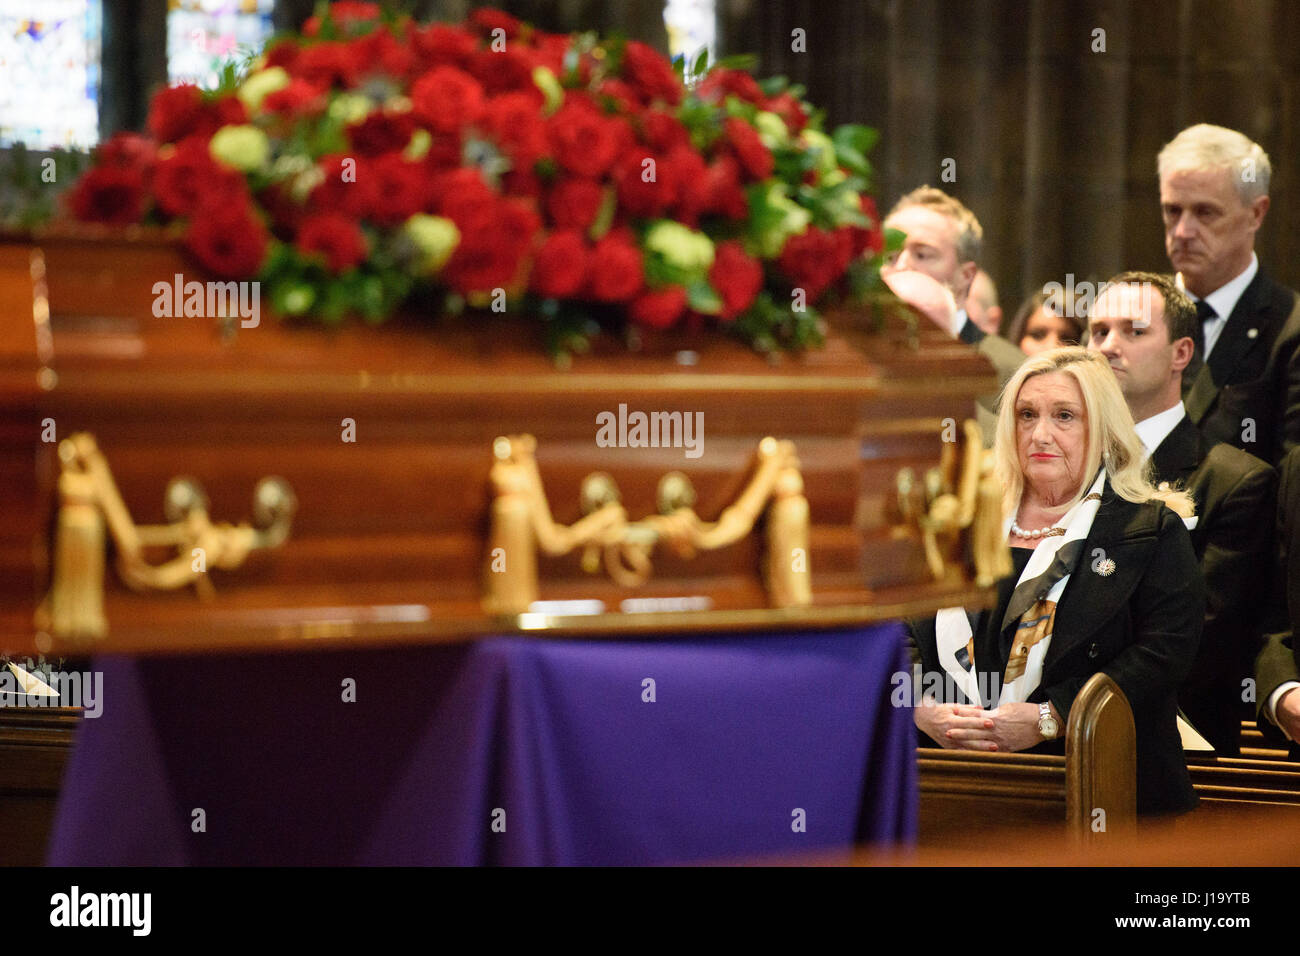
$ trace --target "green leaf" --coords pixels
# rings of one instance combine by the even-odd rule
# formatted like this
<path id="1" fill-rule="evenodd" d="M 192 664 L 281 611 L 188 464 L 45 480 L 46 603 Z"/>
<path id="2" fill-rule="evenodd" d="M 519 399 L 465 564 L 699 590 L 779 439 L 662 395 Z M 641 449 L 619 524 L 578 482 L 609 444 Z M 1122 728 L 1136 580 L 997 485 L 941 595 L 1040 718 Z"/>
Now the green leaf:
<path id="1" fill-rule="evenodd" d="M 708 71 L 708 48 L 704 47 L 698 54 L 691 69 L 691 76 L 695 78 L 701 77 Z"/>
<path id="2" fill-rule="evenodd" d="M 698 280 L 686 286 L 688 305 L 697 312 L 708 315 L 716 315 L 721 312 L 723 305 L 722 299 L 716 290 L 706 281 Z"/>
<path id="3" fill-rule="evenodd" d="M 728 56 L 717 61 L 714 67 L 732 70 L 751 71 L 758 65 L 758 59 L 756 55 L 751 53 L 742 53 Z"/>
<path id="4" fill-rule="evenodd" d="M 891 227 L 887 227 L 883 229 L 884 239 L 884 253 L 887 255 L 901 251 L 907 235 L 902 231 Z"/>
<path id="5" fill-rule="evenodd" d="M 836 128 L 830 135 L 838 150 L 842 148 L 852 150 L 864 157 L 873 149 L 879 138 L 879 133 L 876 129 L 860 124 L 845 124 Z"/>

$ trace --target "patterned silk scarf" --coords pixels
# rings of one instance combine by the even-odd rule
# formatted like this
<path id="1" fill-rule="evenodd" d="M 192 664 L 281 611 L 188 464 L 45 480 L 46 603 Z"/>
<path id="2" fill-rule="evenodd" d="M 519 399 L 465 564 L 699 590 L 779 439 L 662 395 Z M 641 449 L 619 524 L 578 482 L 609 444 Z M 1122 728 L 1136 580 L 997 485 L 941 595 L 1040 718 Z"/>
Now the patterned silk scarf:
<path id="1" fill-rule="evenodd" d="M 1026 701 L 1040 683 L 1043 665 L 1053 634 L 1056 606 L 1083 552 L 1086 539 L 1099 506 L 1106 473 L 1103 468 L 1099 473 L 1087 495 L 1058 522 L 1065 534 L 1044 539 L 1031 554 L 1011 596 L 1000 629 L 1016 624 L 1011 650 L 1003 675 L 998 704 Z M 946 608 L 936 614 L 936 641 L 940 665 L 970 701 L 975 702 L 991 697 L 991 693 L 981 694 L 974 659 L 974 638 L 970 617 L 962 608 Z M 1012 518 L 1004 521 L 1004 533 L 1009 533 Z"/>

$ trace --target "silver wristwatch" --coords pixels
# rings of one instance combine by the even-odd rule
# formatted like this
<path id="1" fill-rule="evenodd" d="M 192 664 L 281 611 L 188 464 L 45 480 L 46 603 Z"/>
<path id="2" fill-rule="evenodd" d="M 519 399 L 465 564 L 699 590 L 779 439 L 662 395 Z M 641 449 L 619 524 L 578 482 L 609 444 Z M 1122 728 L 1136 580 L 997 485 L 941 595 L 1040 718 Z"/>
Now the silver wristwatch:
<path id="1" fill-rule="evenodd" d="M 1048 740 L 1054 739 L 1058 736 L 1059 726 L 1057 720 L 1052 716 L 1049 702 L 1042 702 L 1039 706 L 1039 714 L 1038 729 L 1041 736 Z"/>

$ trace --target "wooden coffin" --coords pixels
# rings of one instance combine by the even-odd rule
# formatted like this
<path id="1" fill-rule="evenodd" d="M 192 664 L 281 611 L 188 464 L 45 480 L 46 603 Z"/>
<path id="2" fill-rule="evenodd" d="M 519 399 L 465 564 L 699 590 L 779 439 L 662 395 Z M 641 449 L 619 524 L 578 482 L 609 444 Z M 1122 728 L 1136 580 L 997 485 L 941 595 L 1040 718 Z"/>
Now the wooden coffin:
<path id="1" fill-rule="evenodd" d="M 167 238 L 156 232 L 81 231 L 5 237 L 0 243 L 0 477 L 5 514 L 0 536 L 3 649 L 11 653 L 158 652 L 293 646 L 296 641 L 377 642 L 423 641 L 541 626 L 560 633 L 830 625 L 895 617 L 981 600 L 960 535 L 942 539 L 943 572 L 927 564 L 916 524 L 899 518 L 898 472 L 908 466 L 919 474 L 939 462 L 946 425 L 972 417 L 974 397 L 996 387 L 992 369 L 974 350 L 892 308 L 837 314 L 825 349 L 774 363 L 717 336 L 648 341 L 635 353 L 609 342 L 560 371 L 543 350 L 539 323 L 501 316 L 399 317 L 380 327 L 280 323 L 264 308 L 256 328 L 223 319 L 155 317 L 155 283 L 202 278 Z M 540 599 L 603 601 L 606 615 L 505 618 L 485 613 L 483 602 L 491 519 L 494 439 L 519 433 L 535 436 L 537 465 L 555 522 L 577 522 L 584 478 L 596 471 L 612 475 L 631 519 L 656 512 L 656 489 L 665 472 L 684 472 L 694 487 L 697 514 L 711 521 L 734 500 L 754 470 L 756 448 L 766 436 L 794 442 L 809 508 L 810 606 L 773 611 L 763 583 L 761 535 L 686 558 L 656 547 L 650 579 L 634 589 L 584 570 L 582 553 L 537 558 Z M 173 477 L 190 476 L 203 487 L 212 521 L 249 522 L 258 480 L 277 475 L 290 485 L 298 503 L 289 536 L 275 547 L 253 550 L 235 569 L 208 569 L 203 587 L 133 592 L 114 570 L 111 534 L 102 582 L 107 634 L 92 640 L 34 624 L 37 607 L 51 590 L 60 499 L 58 443 L 76 433 L 93 434 L 134 523 L 164 524 L 164 490 Z M 703 414 L 699 457 L 680 447 L 599 447 L 597 416 L 620 408 Z M 681 599 L 638 607 L 692 608 L 684 613 L 622 613 L 628 598 Z"/>

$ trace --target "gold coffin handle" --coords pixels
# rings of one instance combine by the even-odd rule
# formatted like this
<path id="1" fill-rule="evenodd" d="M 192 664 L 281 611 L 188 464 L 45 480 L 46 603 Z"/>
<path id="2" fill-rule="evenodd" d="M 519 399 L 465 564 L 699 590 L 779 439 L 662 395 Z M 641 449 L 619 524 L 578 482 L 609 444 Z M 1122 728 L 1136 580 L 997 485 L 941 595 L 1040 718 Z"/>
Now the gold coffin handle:
<path id="1" fill-rule="evenodd" d="M 896 479 L 899 510 L 905 522 L 919 529 L 928 569 L 935 580 L 941 580 L 947 572 L 939 542 L 963 531 L 968 533 L 969 548 L 977 586 L 985 587 L 1012 572 L 1011 559 L 1002 531 L 1001 488 L 994 473 L 993 452 L 983 448 L 980 428 L 973 419 L 963 422 L 960 452 L 956 442 L 944 442 L 939 467 L 928 469 L 920 486 L 910 468 L 900 469 Z"/>
<path id="2" fill-rule="evenodd" d="M 660 481 L 657 495 L 659 512 L 634 522 L 629 521 L 612 476 L 599 472 L 589 475 L 582 485 L 582 518 L 570 526 L 555 524 L 535 461 L 536 441 L 532 435 L 499 436 L 493 443 L 494 461 L 490 475 L 493 492 L 483 604 L 486 613 L 507 616 L 525 613 L 538 598 L 537 550 L 556 557 L 582 548 L 584 570 L 595 574 L 603 566 L 614 582 L 627 588 L 643 585 L 653 573 L 651 554 L 661 542 L 682 558 L 733 544 L 750 534 L 766 509 L 766 544 L 762 571 L 771 607 L 806 606 L 812 601 L 808 549 L 810 512 L 793 443 L 768 437 L 759 442 L 756 467 L 745 489 L 714 523 L 703 521 L 693 509 L 695 495 L 688 478 L 681 472 L 668 473 Z"/>
<path id="3" fill-rule="evenodd" d="M 193 583 L 201 598 L 210 598 L 215 590 L 206 572 L 211 568 L 233 569 L 241 566 L 254 549 L 279 547 L 287 538 L 298 503 L 288 482 L 278 477 L 262 478 L 254 491 L 254 517 L 258 527 L 211 522 L 205 493 L 195 480 L 177 477 L 169 483 L 163 500 L 169 525 L 136 525 L 119 493 L 106 459 L 90 433 L 76 433 L 59 443 L 60 472 L 53 583 L 49 593 L 36 612 L 36 628 L 65 638 L 99 639 L 109 630 L 103 609 L 104 597 L 105 529 L 112 537 L 116 552 L 116 568 L 122 581 L 134 590 L 174 590 Z M 176 549 L 175 557 L 157 566 L 144 558 L 145 548 L 162 546 Z"/>

